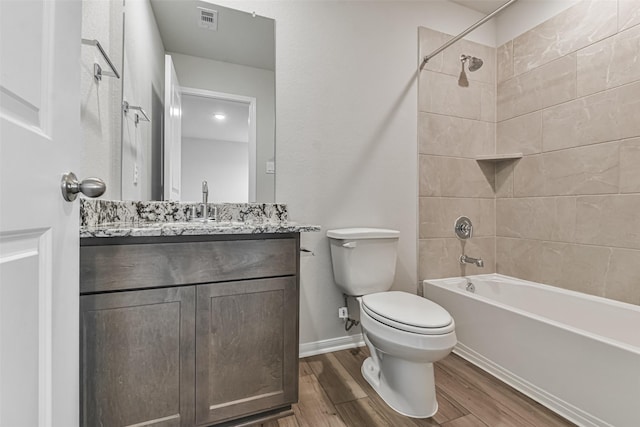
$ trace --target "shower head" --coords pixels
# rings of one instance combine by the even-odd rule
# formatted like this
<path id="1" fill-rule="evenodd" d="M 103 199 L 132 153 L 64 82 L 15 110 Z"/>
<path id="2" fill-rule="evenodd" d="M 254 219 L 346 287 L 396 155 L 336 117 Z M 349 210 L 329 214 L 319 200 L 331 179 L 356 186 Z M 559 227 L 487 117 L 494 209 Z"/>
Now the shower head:
<path id="1" fill-rule="evenodd" d="M 483 60 L 479 58 L 466 55 L 462 54 L 460 58 L 461 61 L 464 65 L 464 62 L 469 61 L 469 63 L 468 68 L 470 72 L 472 72 L 476 71 L 481 68 L 483 64 Z"/>
<path id="2" fill-rule="evenodd" d="M 470 59 L 469 70 L 471 72 L 472 72 L 476 71 L 481 68 L 483 64 L 483 60 L 479 58 L 473 57 Z"/>

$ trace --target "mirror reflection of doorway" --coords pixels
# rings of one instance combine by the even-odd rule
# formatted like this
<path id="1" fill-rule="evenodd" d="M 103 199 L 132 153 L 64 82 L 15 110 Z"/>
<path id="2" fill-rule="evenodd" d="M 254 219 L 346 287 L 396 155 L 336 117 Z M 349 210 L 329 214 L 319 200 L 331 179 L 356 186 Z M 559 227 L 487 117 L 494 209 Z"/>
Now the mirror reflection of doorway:
<path id="1" fill-rule="evenodd" d="M 255 199 L 255 99 L 227 94 L 183 88 L 182 93 L 181 201 L 202 201 L 202 181 L 206 180 L 208 184 L 210 202 L 246 203 Z"/>

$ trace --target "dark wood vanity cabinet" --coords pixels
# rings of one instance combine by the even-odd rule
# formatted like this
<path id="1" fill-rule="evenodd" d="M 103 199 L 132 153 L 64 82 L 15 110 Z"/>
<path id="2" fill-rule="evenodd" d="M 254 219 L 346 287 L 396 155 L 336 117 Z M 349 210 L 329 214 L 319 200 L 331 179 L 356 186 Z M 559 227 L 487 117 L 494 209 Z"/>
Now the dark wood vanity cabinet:
<path id="1" fill-rule="evenodd" d="M 297 401 L 299 233 L 284 234 L 146 238 L 125 238 L 83 239 L 81 243 L 81 296 L 80 300 L 81 372 L 81 422 L 83 426 L 127 426 L 131 425 L 186 426 L 232 425 L 235 420 L 244 422 L 249 417 L 285 409 Z"/>
<path id="2" fill-rule="evenodd" d="M 195 288 L 191 286 L 81 296 L 80 336 L 81 344 L 81 426 L 128 426 L 153 421 L 154 426 L 187 426 L 193 419 L 193 387 L 195 367 L 193 361 L 195 346 L 193 335 L 195 308 Z"/>
<path id="3" fill-rule="evenodd" d="M 297 351 L 284 351 L 298 346 L 296 323 L 292 319 L 297 316 L 296 300 L 297 296 L 295 277 L 274 278 L 198 286 L 196 296 L 196 385 L 195 389 L 196 407 L 196 424 L 205 425 L 259 411 L 264 408 L 273 408 L 286 403 L 297 402 L 297 388 L 291 385 L 297 384 Z"/>

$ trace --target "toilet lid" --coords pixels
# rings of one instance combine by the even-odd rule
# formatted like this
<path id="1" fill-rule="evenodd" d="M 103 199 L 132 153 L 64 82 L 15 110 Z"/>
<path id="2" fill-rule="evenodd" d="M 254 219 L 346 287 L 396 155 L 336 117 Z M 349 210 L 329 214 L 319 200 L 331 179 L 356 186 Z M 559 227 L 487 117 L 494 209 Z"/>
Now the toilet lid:
<path id="1" fill-rule="evenodd" d="M 441 333 L 447 333 L 453 330 L 453 320 L 448 312 L 437 304 L 425 298 L 405 292 L 391 291 L 366 295 L 362 297 L 363 309 L 377 320 L 390 326 L 407 331 L 426 334 Z"/>
<path id="2" fill-rule="evenodd" d="M 326 235 L 330 238 L 346 240 L 357 239 L 374 239 L 399 238 L 400 232 L 396 230 L 373 228 L 345 228 L 343 229 L 338 229 L 328 230 Z"/>

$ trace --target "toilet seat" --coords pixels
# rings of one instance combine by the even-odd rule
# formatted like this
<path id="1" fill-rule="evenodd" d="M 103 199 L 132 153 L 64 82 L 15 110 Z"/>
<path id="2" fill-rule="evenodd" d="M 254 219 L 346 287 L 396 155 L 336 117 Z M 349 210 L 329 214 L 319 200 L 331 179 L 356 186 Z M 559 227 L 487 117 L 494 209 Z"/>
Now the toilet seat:
<path id="1" fill-rule="evenodd" d="M 452 332 L 455 327 L 453 320 L 448 312 L 437 304 L 429 300 L 406 292 L 393 291 L 389 292 L 381 292 L 362 296 L 362 308 L 370 317 L 383 324 L 402 331 L 425 335 L 440 335 Z"/>

